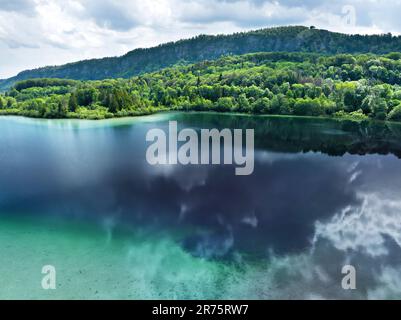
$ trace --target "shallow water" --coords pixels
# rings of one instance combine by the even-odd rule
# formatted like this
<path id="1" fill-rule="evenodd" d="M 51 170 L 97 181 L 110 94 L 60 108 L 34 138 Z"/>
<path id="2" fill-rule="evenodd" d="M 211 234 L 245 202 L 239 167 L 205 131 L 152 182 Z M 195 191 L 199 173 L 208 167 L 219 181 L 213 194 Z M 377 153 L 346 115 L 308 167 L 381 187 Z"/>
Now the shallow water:
<path id="1" fill-rule="evenodd" d="M 73 120 L 37 120 L 15 117 L 0 117 L 0 299 L 49 299 L 186 299 L 195 298 L 218 299 L 323 299 L 343 298 L 356 299 L 401 298 L 401 126 L 393 124 L 342 122 L 327 120 L 229 115 L 169 113 L 146 117 L 93 122 Z M 255 128 L 255 171 L 252 176 L 236 177 L 232 166 L 149 166 L 145 159 L 147 131 L 152 128 L 167 129 L 169 120 L 177 120 L 180 128 Z M 57 269 L 57 290 L 47 292 L 41 288 L 41 267 L 52 264 Z M 344 290 L 341 286 L 343 265 L 353 264 L 357 271 L 357 290 Z"/>

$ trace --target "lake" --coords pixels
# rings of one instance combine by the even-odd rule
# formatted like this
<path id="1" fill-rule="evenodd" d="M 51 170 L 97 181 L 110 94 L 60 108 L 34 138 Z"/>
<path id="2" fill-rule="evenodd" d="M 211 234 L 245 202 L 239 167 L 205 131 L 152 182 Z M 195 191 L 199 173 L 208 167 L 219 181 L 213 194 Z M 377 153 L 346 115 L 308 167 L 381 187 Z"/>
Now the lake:
<path id="1" fill-rule="evenodd" d="M 338 299 L 401 299 L 401 125 L 392 124 L 284 117 L 248 116 L 205 113 L 166 113 L 144 117 L 100 121 L 60 120 L 39 120 L 16 117 L 0 117 L 0 299 Z M 236 176 L 231 165 L 190 166 L 174 165 L 153 167 L 146 162 L 146 133 L 153 128 L 167 129 L 171 120 L 177 121 L 179 128 L 230 128 L 255 129 L 255 170 L 251 176 Z M 46 291 L 41 286 L 43 265 L 53 265 L 57 271 L 57 289 Z M 347 264 L 356 268 L 356 290 L 344 290 L 342 286 L 342 270 Z"/>

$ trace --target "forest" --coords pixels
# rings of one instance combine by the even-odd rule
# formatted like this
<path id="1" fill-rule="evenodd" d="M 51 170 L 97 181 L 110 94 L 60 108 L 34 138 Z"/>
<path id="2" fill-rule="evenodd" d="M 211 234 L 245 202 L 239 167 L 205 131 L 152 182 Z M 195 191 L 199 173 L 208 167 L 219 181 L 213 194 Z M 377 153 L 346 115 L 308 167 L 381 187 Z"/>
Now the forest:
<path id="1" fill-rule="evenodd" d="M 205 61 L 189 65 L 177 65 L 155 72 L 143 74 L 127 79 L 112 79 L 88 81 L 82 81 L 62 79 L 31 79 L 18 82 L 4 94 L 0 96 L 0 115 L 19 115 L 42 118 L 65 118 L 98 119 L 142 115 L 169 110 L 231 112 L 251 114 L 288 115 L 345 118 L 359 120 L 371 119 L 397 121 L 401 121 L 401 53 L 395 52 L 382 55 L 370 54 L 341 54 L 329 55 L 313 53 L 289 53 L 272 52 L 240 55 L 227 55 L 212 61 Z"/>
<path id="2" fill-rule="evenodd" d="M 225 55 L 240 55 L 249 53 L 268 52 L 311 52 L 325 54 L 349 53 L 354 54 L 366 53 L 383 54 L 401 51 L 401 36 L 395 36 L 391 34 L 371 35 L 351 35 L 339 33 L 303 26 L 289 26 L 285 27 L 268 28 L 252 31 L 235 33 L 230 35 L 202 35 L 192 38 L 164 44 L 151 48 L 141 48 L 131 51 L 120 57 L 112 57 L 80 61 L 59 66 L 52 66 L 24 71 L 9 79 L 0 80 L 0 89 L 8 89 L 16 82 L 23 80 L 35 78 L 57 78 L 81 80 L 100 80 L 110 78 L 128 78 L 138 75 L 157 71 L 164 68 L 179 64 L 187 64 L 217 59 Z"/>

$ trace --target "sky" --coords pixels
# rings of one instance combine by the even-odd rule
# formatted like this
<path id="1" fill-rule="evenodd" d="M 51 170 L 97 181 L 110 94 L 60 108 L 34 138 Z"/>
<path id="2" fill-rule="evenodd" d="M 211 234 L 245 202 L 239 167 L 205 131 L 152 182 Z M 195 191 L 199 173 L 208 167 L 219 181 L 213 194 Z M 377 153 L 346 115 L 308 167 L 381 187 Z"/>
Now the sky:
<path id="1" fill-rule="evenodd" d="M 5 78 L 15 75 L 20 71 L 50 65 L 57 65 L 85 59 L 120 55 L 139 47 L 149 47 L 162 43 L 190 37 L 200 34 L 224 34 L 268 27 L 288 25 L 305 25 L 339 32 L 368 34 L 392 32 L 394 34 L 401 34 L 401 0 L 308 0 L 304 1 L 288 0 L 0 0 L 0 78 Z"/>

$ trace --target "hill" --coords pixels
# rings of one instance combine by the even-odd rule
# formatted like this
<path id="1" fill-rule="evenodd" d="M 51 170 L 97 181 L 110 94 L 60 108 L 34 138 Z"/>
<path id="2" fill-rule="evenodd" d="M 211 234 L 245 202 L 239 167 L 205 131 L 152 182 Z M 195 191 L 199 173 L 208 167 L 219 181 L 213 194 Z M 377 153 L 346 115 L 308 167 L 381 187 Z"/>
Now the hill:
<path id="1" fill-rule="evenodd" d="M 33 79 L 19 82 L 3 96 L 0 95 L 0 114 L 11 114 L 45 118 L 76 118 L 99 119 L 147 114 L 164 110 L 235 112 L 251 114 L 260 114 L 314 116 L 349 118 L 361 121 L 369 118 L 383 120 L 401 121 L 401 52 L 382 55 L 367 54 L 353 55 L 348 54 L 324 55 L 313 53 L 258 53 L 236 56 L 226 56 L 213 61 L 206 61 L 184 66 L 176 66 L 126 79 L 113 79 L 90 81 L 81 81 L 62 79 Z"/>
<path id="2" fill-rule="evenodd" d="M 127 78 L 137 75 L 151 72 L 177 64 L 187 64 L 207 60 L 213 60 L 225 55 L 239 55 L 248 53 L 267 52 L 312 52 L 326 54 L 349 53 L 355 54 L 360 53 L 369 53 L 382 54 L 401 51 L 401 36 L 396 37 L 390 34 L 365 36 L 359 35 L 349 35 L 299 26 L 262 29 L 254 31 L 225 35 L 209 36 L 203 35 L 190 39 L 173 42 L 146 49 L 136 49 L 120 57 L 86 60 L 59 66 L 54 66 L 24 71 L 14 77 L 0 81 L 0 89 L 8 89 L 17 81 L 33 78 L 57 78 L 81 80 L 98 80 L 110 78 Z"/>

